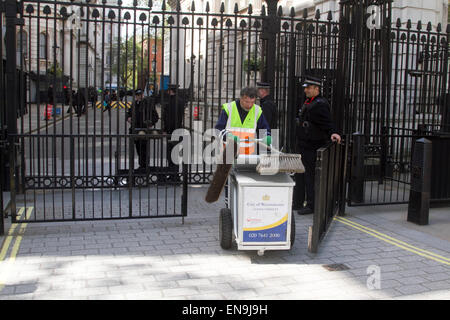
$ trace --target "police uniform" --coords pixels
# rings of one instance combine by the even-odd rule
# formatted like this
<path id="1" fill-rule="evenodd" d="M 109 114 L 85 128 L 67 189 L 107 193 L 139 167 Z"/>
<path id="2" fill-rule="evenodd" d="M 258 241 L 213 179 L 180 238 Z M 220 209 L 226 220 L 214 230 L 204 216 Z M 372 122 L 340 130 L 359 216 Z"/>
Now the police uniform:
<path id="1" fill-rule="evenodd" d="M 307 98 L 298 113 L 297 122 L 297 147 L 302 157 L 302 161 L 305 167 L 305 174 L 296 174 L 295 178 L 296 182 L 296 186 L 294 192 L 293 206 L 295 210 L 299 210 L 299 214 L 306 214 L 314 212 L 314 183 L 316 158 L 318 149 L 326 144 L 330 139 L 332 134 L 338 133 L 331 118 L 330 106 L 327 100 L 319 94 L 318 96 Z M 310 85 L 322 86 L 320 79 L 309 77 L 303 82 L 303 87 Z M 305 190 L 307 203 L 305 209 L 303 207 L 304 194 Z"/>
<path id="2" fill-rule="evenodd" d="M 132 118 L 134 120 L 134 126 L 129 127 L 129 134 L 138 133 L 142 131 L 146 132 L 142 129 L 147 129 L 155 125 L 158 120 L 159 120 L 159 116 L 155 108 L 146 98 L 142 98 L 139 102 L 137 99 L 127 113 L 127 118 Z M 136 138 L 134 141 L 136 149 L 138 156 L 139 167 L 143 168 L 147 167 L 148 147 L 148 143 L 147 139 L 142 139 Z M 142 94 L 142 90 L 138 89 L 135 92 L 136 95 Z M 133 108 L 134 110 L 135 116 L 134 119 L 132 117 Z"/>
<path id="3" fill-rule="evenodd" d="M 278 119 L 277 111 L 277 107 L 273 100 L 273 98 L 270 93 L 266 96 L 262 98 L 260 98 L 260 105 L 262 109 L 264 115 L 270 128 L 274 130 L 277 126 L 277 117 Z M 270 90 L 270 85 L 269 83 L 261 82 L 257 82 L 257 88 L 260 89 L 266 89 Z"/>
<path id="4" fill-rule="evenodd" d="M 185 111 L 185 106 L 186 102 L 183 97 L 179 94 L 169 94 L 164 106 L 163 110 L 163 128 L 164 132 L 168 134 L 172 134 L 175 130 L 182 127 Z M 174 172 L 178 172 L 178 165 L 172 161 L 171 154 L 173 149 L 180 141 L 171 141 L 169 138 L 167 141 L 167 147 L 166 151 L 169 169 L 169 171 Z M 175 91 L 177 90 L 179 86 L 175 84 L 168 84 L 168 90 Z"/>

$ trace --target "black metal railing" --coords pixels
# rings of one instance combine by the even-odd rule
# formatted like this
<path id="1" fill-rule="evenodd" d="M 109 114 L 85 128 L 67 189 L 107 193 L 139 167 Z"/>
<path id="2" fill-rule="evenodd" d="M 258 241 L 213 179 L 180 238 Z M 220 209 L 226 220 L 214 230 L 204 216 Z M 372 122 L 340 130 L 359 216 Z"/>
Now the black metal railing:
<path id="1" fill-rule="evenodd" d="M 143 89 L 161 118 L 152 129 L 160 130 L 155 134 L 170 134 L 169 121 L 180 118 L 170 109 L 167 83 L 177 84 L 176 100 L 184 102 L 180 127 L 201 135 L 206 129 L 214 127 L 223 103 L 236 99 L 242 86 L 255 85 L 258 80 L 269 81 L 278 110 L 279 145 L 287 152 L 295 152 L 295 118 L 304 98 L 300 82 L 306 74 L 323 78 L 323 95 L 329 100 L 334 121 L 342 134 L 361 133 L 364 137 L 362 175 L 370 177 L 363 184 L 371 183 L 372 197 L 364 203 L 400 203 L 408 200 L 397 189 L 407 190 L 412 131 L 419 125 L 432 125 L 442 132 L 449 131 L 448 60 L 450 26 L 444 31 L 439 24 L 436 28 L 399 20 L 392 24 L 391 1 L 379 1 L 381 12 L 381 27 L 372 29 L 366 27 L 366 10 L 371 1 L 341 1 L 338 22 L 330 12 L 325 19 L 318 9 L 312 17 L 305 8 L 302 16 L 297 16 L 292 8 L 287 16 L 271 2 L 258 13 L 251 5 L 227 11 L 223 3 L 215 9 L 212 2 L 199 9 L 194 1 L 185 9 L 178 0 L 171 9 L 164 0 L 158 7 L 151 2 L 146 5 L 84 1 L 78 2 L 35 0 L 19 2 L 7 0 L 3 3 L 9 19 L 4 20 L 8 52 L 3 57 L 5 101 L 1 111 L 8 129 L 10 175 L 13 188 L 12 211 L 16 212 L 16 193 L 20 192 L 27 201 L 36 198 L 37 191 L 46 194 L 45 201 L 60 202 L 55 193 L 68 189 L 73 193 L 63 201 L 76 201 L 75 192 L 100 189 L 111 197 L 117 189 L 128 189 L 133 194 L 133 183 L 114 184 L 118 170 L 130 170 L 129 182 L 136 175 L 137 155 L 134 145 L 136 130 L 126 120 L 130 109 L 133 124 L 137 116 L 133 106 L 136 101 L 135 89 Z M 183 178 L 179 187 L 187 191 L 186 183 L 202 184 L 209 183 L 215 167 L 204 161 L 179 166 L 178 176 Z M 164 152 L 158 153 L 162 164 L 148 180 L 159 187 L 158 172 L 163 171 L 167 162 L 167 144 L 163 144 Z M 195 152 L 204 150 L 210 141 L 202 141 Z M 145 132 L 139 139 L 152 140 L 153 133 Z M 71 187 L 46 189 L 46 183 L 52 186 Z M 142 191 L 149 185 L 137 184 Z M 135 202 L 130 195 L 128 202 L 130 206 Z M 121 171 L 119 179 L 125 181 Z"/>
<path id="2" fill-rule="evenodd" d="M 336 215 L 344 215 L 345 208 L 346 186 L 346 175 L 348 151 L 348 145 L 345 141 L 340 144 L 330 142 L 328 145 L 317 150 L 317 158 L 315 172 L 315 184 L 314 188 L 315 194 L 315 199 L 313 225 L 310 229 L 308 246 L 308 250 L 313 253 L 317 252 L 320 243 L 325 236 L 333 220 Z"/>

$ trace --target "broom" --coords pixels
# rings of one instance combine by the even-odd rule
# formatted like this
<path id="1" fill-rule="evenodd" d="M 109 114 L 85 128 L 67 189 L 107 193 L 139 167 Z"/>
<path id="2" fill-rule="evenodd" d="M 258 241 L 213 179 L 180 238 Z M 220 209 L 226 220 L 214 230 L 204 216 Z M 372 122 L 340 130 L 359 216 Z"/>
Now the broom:
<path id="1" fill-rule="evenodd" d="M 226 146 L 224 147 L 222 155 L 222 163 L 218 163 L 214 174 L 206 195 L 205 200 L 206 202 L 211 203 L 216 202 L 219 198 L 222 191 L 226 183 L 229 174 L 233 164 L 234 159 L 236 159 L 239 153 L 239 149 L 238 144 L 234 139 L 229 139 Z M 233 148 L 233 154 L 234 158 L 233 161 L 227 161 L 227 149 L 230 150 L 229 148 Z"/>
<path id="2" fill-rule="evenodd" d="M 259 157 L 259 162 L 256 168 L 257 172 L 262 175 L 271 175 L 275 174 L 279 172 L 298 173 L 304 173 L 305 169 L 301 159 L 301 155 L 297 154 L 283 153 L 271 146 L 268 146 L 261 141 L 264 139 L 254 139 L 261 145 L 270 149 L 271 153 L 269 154 L 261 154 Z"/>

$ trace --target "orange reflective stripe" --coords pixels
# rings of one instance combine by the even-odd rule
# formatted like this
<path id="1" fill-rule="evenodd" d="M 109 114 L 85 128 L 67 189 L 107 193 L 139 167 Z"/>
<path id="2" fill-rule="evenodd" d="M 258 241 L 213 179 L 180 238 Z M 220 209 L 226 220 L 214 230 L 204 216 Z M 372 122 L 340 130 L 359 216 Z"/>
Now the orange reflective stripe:
<path id="1" fill-rule="evenodd" d="M 252 133 L 248 132 L 243 132 L 242 133 L 241 128 L 231 128 L 231 133 L 236 136 L 239 137 L 240 141 L 240 154 L 244 154 L 246 155 L 253 154 L 255 151 L 255 145 L 254 141 L 256 133 L 254 129 Z M 242 140 L 252 140 L 247 142 Z"/>

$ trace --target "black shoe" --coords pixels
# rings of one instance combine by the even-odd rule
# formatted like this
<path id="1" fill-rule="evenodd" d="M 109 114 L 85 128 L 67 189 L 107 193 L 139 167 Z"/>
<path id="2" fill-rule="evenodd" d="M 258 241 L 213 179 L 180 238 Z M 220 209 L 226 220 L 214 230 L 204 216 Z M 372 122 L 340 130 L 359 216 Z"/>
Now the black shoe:
<path id="1" fill-rule="evenodd" d="M 311 208 L 307 207 L 305 207 L 301 209 L 296 212 L 300 215 L 306 215 L 314 213 L 314 212 Z"/>
<path id="2" fill-rule="evenodd" d="M 170 176 L 169 174 L 168 181 L 175 183 L 180 183 L 181 181 L 181 180 L 178 174 L 171 174 Z"/>

